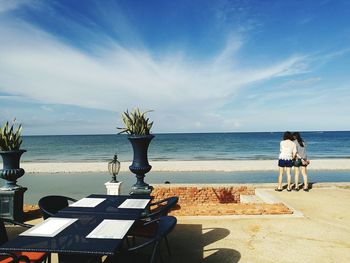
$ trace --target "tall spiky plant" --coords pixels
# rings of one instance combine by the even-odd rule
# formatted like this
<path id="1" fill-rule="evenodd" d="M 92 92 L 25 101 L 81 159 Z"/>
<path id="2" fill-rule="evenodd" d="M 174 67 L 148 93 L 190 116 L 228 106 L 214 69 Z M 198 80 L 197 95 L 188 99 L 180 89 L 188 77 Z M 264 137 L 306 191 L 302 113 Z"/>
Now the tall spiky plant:
<path id="1" fill-rule="evenodd" d="M 145 114 L 152 111 L 148 111 L 142 112 L 137 108 L 130 113 L 129 113 L 128 109 L 127 111 L 121 114 L 122 115 L 122 119 L 125 125 L 124 129 L 118 127 L 118 129 L 123 130 L 118 134 L 125 133 L 132 135 L 149 135 L 153 124 L 153 122 L 148 123 L 150 119 L 145 117 Z"/>
<path id="2" fill-rule="evenodd" d="M 19 150 L 22 143 L 21 134 L 22 126 L 21 124 L 16 128 L 18 129 L 14 129 L 14 124 L 10 125 L 12 126 L 10 127 L 8 122 L 6 122 L 4 126 L 1 128 L 0 126 L 0 150 L 4 151 Z"/>

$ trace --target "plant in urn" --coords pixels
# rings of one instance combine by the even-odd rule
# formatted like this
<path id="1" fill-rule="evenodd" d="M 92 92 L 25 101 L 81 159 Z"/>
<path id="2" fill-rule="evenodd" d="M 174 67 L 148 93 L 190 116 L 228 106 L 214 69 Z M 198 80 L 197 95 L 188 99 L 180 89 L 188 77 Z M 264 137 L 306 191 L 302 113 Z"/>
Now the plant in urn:
<path id="1" fill-rule="evenodd" d="M 136 174 L 137 181 L 132 187 L 130 194 L 150 194 L 153 188 L 146 183 L 144 181 L 145 174 L 151 170 L 152 166 L 148 162 L 148 148 L 151 141 L 154 137 L 154 135 L 150 134 L 150 130 L 154 122 L 149 122 L 149 118 L 145 118 L 145 114 L 150 111 L 142 112 L 136 108 L 130 113 L 127 111 L 122 114 L 122 119 L 125 125 L 125 128 L 117 128 L 123 130 L 119 133 L 128 133 L 128 139 L 131 143 L 133 148 L 133 162 L 129 167 L 130 171 Z"/>
<path id="2" fill-rule="evenodd" d="M 0 130 L 0 154 L 3 160 L 3 169 L 0 170 L 0 177 L 5 180 L 6 180 L 6 184 L 2 187 L 0 189 L 5 191 L 14 190 L 22 187 L 16 184 L 18 178 L 24 175 L 25 172 L 24 169 L 20 168 L 20 161 L 21 155 L 27 150 L 21 150 L 20 147 L 22 142 L 21 135 L 21 130 L 23 126 L 19 125 L 16 130 L 13 123 L 11 127 L 7 121 L 4 126 Z"/>

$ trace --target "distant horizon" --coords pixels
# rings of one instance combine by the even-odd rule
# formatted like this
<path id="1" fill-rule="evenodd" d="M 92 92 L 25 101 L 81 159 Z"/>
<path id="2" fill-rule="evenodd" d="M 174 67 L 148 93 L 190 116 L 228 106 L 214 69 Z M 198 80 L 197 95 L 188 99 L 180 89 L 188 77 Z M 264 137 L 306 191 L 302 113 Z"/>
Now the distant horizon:
<path id="1" fill-rule="evenodd" d="M 286 131 L 294 132 L 296 130 L 287 130 L 283 131 L 236 131 L 226 132 L 222 131 L 214 132 L 161 132 L 155 133 L 151 132 L 152 135 L 163 134 L 217 134 L 238 133 L 283 133 Z M 29 134 L 31 135 L 22 134 L 22 137 L 41 136 L 84 136 L 105 135 L 118 135 L 127 136 L 130 134 L 106 133 L 102 133 L 98 134 Z M 332 132 L 350 132 L 350 130 L 301 130 L 297 130 L 298 132 L 303 133 L 313 133 Z"/>

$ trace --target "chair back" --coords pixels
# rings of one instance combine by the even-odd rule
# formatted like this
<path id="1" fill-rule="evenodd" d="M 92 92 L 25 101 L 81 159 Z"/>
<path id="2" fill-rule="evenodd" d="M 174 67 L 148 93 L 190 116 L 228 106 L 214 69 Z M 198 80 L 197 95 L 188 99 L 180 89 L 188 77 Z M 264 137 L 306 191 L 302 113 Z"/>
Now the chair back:
<path id="1" fill-rule="evenodd" d="M 7 242 L 8 241 L 8 237 L 4 222 L 0 217 L 0 246 Z"/>
<path id="2" fill-rule="evenodd" d="M 173 230 L 177 223 L 177 221 L 176 217 L 172 216 L 164 216 L 159 219 L 159 223 L 156 235 L 156 239 L 160 241 L 161 239 L 165 237 Z"/>
<path id="3" fill-rule="evenodd" d="M 175 217 L 171 216 L 163 216 L 158 219 L 156 223 L 158 224 L 157 230 L 154 236 L 143 243 L 139 245 L 134 247 L 128 248 L 128 253 L 136 253 L 148 246 L 153 245 L 152 253 L 151 253 L 149 262 L 152 263 L 156 262 L 157 255 L 160 257 L 159 245 L 162 239 L 166 237 L 174 228 L 176 226 L 177 220 Z"/>
<path id="4" fill-rule="evenodd" d="M 43 218 L 46 219 L 52 216 L 58 212 L 60 210 L 67 207 L 69 205 L 69 201 L 76 201 L 76 200 L 69 197 L 54 195 L 50 195 L 52 196 L 46 196 L 40 199 L 38 203 L 40 209 L 42 214 Z"/>
<path id="5" fill-rule="evenodd" d="M 174 197 L 170 197 L 150 205 L 158 205 L 158 207 L 153 211 L 151 211 L 151 213 L 147 215 L 147 217 L 152 219 L 153 220 L 163 216 L 167 216 L 171 209 L 175 207 L 178 202 L 179 197 L 175 196 Z"/>

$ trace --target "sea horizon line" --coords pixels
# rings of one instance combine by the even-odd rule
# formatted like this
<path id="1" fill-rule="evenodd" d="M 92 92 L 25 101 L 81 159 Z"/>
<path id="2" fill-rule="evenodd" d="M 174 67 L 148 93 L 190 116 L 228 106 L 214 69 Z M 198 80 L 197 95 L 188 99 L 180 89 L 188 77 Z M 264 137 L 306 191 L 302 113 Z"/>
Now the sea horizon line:
<path id="1" fill-rule="evenodd" d="M 178 135 L 185 134 L 230 134 L 251 133 L 283 133 L 287 130 L 282 130 L 284 131 L 217 131 L 209 132 L 211 131 L 205 132 L 162 132 L 150 133 L 153 135 L 175 135 L 180 134 Z M 51 136 L 106 136 L 115 135 L 128 136 L 128 134 L 108 133 L 94 133 L 80 134 L 76 133 L 78 134 L 23 134 L 22 137 Z M 298 130 L 298 132 L 303 133 L 315 133 L 334 132 L 350 132 L 350 130 Z"/>

